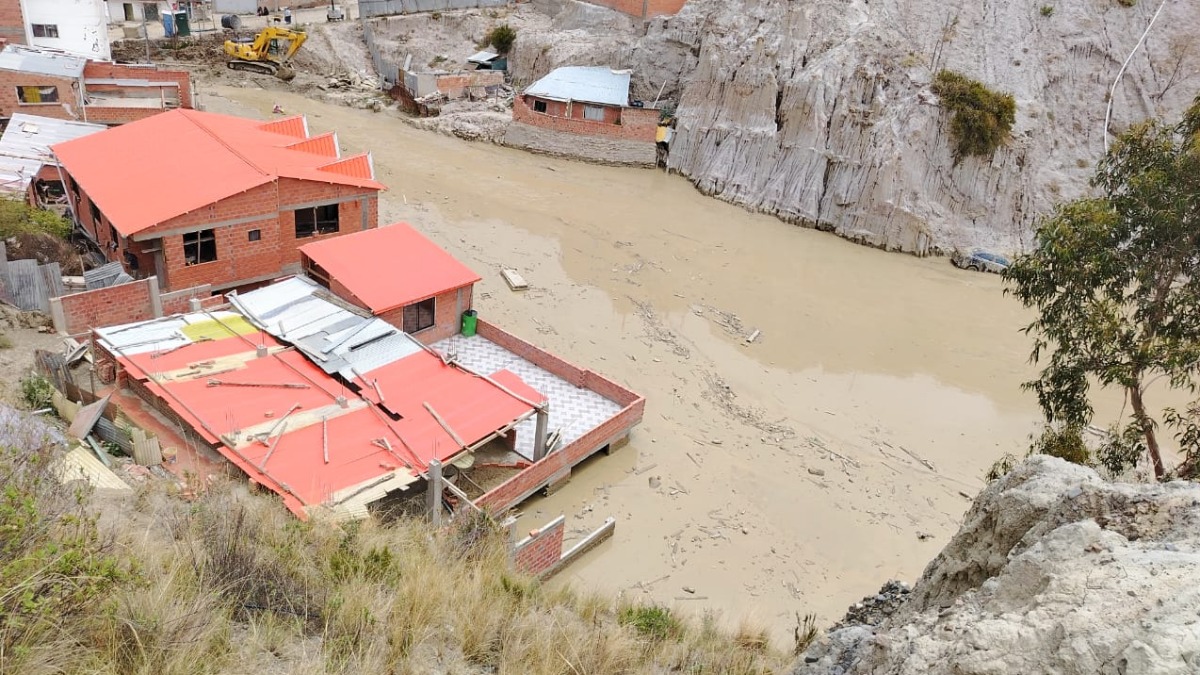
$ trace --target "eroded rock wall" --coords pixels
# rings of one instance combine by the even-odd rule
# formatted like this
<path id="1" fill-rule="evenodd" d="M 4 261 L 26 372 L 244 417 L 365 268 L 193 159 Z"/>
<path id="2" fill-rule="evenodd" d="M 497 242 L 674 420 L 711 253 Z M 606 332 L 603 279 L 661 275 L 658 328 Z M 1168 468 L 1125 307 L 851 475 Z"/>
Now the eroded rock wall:
<path id="1" fill-rule="evenodd" d="M 850 626 L 831 632 L 800 658 L 791 675 L 887 675 L 1181 674 L 1200 671 L 1200 485 L 1184 482 L 1148 485 L 1113 484 L 1101 480 L 1093 471 L 1039 455 L 987 488 L 966 515 L 961 530 L 927 568 L 903 604 L 878 627 Z"/>

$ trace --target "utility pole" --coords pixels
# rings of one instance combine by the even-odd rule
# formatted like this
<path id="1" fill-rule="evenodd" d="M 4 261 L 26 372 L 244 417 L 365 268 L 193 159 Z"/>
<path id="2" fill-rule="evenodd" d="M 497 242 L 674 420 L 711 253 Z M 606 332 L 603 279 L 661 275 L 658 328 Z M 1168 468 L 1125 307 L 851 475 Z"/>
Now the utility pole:
<path id="1" fill-rule="evenodd" d="M 141 7 L 142 15 L 142 29 L 145 47 L 145 56 L 147 64 L 152 63 L 151 58 L 150 44 L 148 32 L 148 27 L 146 19 L 146 8 L 144 2 Z"/>

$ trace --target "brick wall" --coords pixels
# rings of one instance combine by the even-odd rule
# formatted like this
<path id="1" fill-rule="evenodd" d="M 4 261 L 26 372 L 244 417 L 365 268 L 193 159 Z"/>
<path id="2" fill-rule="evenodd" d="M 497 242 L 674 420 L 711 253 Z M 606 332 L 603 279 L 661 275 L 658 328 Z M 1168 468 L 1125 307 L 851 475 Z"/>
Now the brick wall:
<path id="1" fill-rule="evenodd" d="M 61 119 L 76 119 L 76 115 L 79 111 L 77 82 L 70 78 L 57 77 L 35 73 L 6 70 L 0 70 L 0 116 L 8 118 L 15 112 Z M 25 104 L 20 102 L 17 90 L 19 86 L 57 87 L 58 101 L 54 103 Z"/>
<path id="2" fill-rule="evenodd" d="M 0 40 L 8 44 L 24 44 L 26 40 L 24 25 L 24 19 L 21 6 L 21 0 L 0 0 Z"/>
<path id="3" fill-rule="evenodd" d="M 515 545 L 512 554 L 514 565 L 518 571 L 526 574 L 538 576 L 550 571 L 558 565 L 562 555 L 565 519 L 562 515 L 538 530 L 533 531 L 524 539 Z"/>
<path id="4" fill-rule="evenodd" d="M 504 84 L 504 71 L 463 71 L 452 74 L 437 76 L 435 80 L 437 89 L 448 96 L 451 100 L 463 97 L 468 87 L 478 87 L 495 86 Z"/>
<path id="5" fill-rule="evenodd" d="M 579 102 L 568 104 L 567 102 L 544 99 L 534 96 L 525 96 L 526 105 L 532 110 L 535 101 L 545 105 L 546 109 L 543 114 L 553 117 L 599 122 L 601 121 L 606 124 L 617 124 L 622 118 L 622 108 L 617 106 L 600 106 L 603 111 L 603 120 L 586 120 L 585 108 L 589 105 Z"/>
<path id="6" fill-rule="evenodd" d="M 179 70 L 170 70 L 162 69 L 156 66 L 145 66 L 117 64 L 109 62 L 90 61 L 85 65 L 84 74 L 84 79 L 144 79 L 154 81 L 175 82 L 178 86 L 179 108 L 193 108 L 191 77 L 188 72 Z"/>
<path id="7" fill-rule="evenodd" d="M 152 294 L 160 292 L 156 278 L 148 278 L 129 283 L 62 296 L 51 301 L 55 327 L 59 332 L 71 335 L 85 332 L 91 329 L 152 319 L 161 316 L 191 312 L 189 299 L 200 297 L 202 308 L 212 309 L 224 304 L 224 296 L 212 296 L 210 287 L 205 285 L 159 295 L 157 307 Z"/>
<path id="8" fill-rule="evenodd" d="M 487 339 L 578 386 L 585 387 L 623 406 L 619 413 L 573 442 L 557 450 L 490 491 L 477 500 L 477 504 L 501 511 L 515 506 L 551 480 L 569 473 L 571 468 L 600 449 L 628 435 L 633 426 L 639 423 L 644 415 L 645 401 L 643 397 L 603 376 L 577 367 L 482 320 L 478 324 L 478 334 Z"/>
<path id="9" fill-rule="evenodd" d="M 61 333 L 73 334 L 84 332 L 90 329 L 154 318 L 155 314 L 151 295 L 153 280 L 147 279 L 115 286 L 63 296 L 51 302 L 61 303 L 63 326 L 56 326 Z"/>
<path id="10" fill-rule="evenodd" d="M 162 311 L 165 316 L 188 313 L 192 311 L 191 304 L 191 299 L 199 299 L 203 309 L 213 309 L 224 304 L 225 300 L 224 295 L 212 295 L 211 286 L 205 283 L 204 285 L 161 294 L 160 298 Z"/>
<path id="11" fill-rule="evenodd" d="M 659 117 L 659 113 L 656 109 L 636 108 L 620 108 L 620 124 L 564 117 L 534 111 L 526 101 L 524 96 L 514 98 L 513 107 L 513 119 L 530 125 L 561 132 L 583 135 L 599 136 L 634 141 L 655 142 Z M 578 108 L 582 114 L 582 104 L 575 104 L 572 108 Z"/>
<path id="12" fill-rule="evenodd" d="M 647 19 L 662 16 L 670 16 L 676 14 L 685 5 L 685 0 L 584 0 L 589 3 L 606 7 L 635 17 Z"/>
<path id="13" fill-rule="evenodd" d="M 435 296 L 435 324 L 431 327 L 411 335 L 424 344 L 429 345 L 458 333 L 461 328 L 461 314 L 471 308 L 472 296 L 472 287 L 468 286 Z M 403 330 L 403 307 L 376 315 L 381 319 Z M 357 304 L 361 304 L 352 299 L 352 296 L 343 296 Z M 340 284 L 334 284 L 335 292 Z"/>

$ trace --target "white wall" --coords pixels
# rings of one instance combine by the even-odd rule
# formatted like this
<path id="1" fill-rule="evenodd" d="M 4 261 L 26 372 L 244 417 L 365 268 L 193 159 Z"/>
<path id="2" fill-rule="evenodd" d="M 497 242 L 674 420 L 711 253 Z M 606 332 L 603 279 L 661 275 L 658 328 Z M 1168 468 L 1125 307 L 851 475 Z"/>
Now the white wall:
<path id="1" fill-rule="evenodd" d="M 106 8 L 103 0 L 21 0 L 25 17 L 27 37 L 30 45 L 57 49 L 99 60 L 111 60 L 111 53 L 107 29 Z M 48 24 L 57 26 L 59 38 L 35 37 L 31 28 L 32 24 Z"/>
<path id="2" fill-rule="evenodd" d="M 151 19 L 156 22 L 161 22 L 161 17 L 169 8 L 168 3 L 151 0 L 128 0 L 128 4 L 132 4 L 133 12 L 133 22 L 140 23 L 143 19 L 143 5 L 152 3 L 158 7 L 158 18 Z M 125 16 L 124 5 L 127 4 L 126 0 L 107 0 L 108 22 L 112 24 L 120 24 L 126 21 Z"/>

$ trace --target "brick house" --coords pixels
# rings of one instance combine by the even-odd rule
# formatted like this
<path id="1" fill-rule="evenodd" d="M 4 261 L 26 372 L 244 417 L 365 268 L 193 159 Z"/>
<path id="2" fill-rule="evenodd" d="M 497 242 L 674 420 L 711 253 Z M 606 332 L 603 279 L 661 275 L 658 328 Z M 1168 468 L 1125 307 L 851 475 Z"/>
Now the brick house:
<path id="1" fill-rule="evenodd" d="M 301 246 L 301 266 L 306 275 L 348 302 L 363 308 L 428 345 L 458 333 L 463 312 L 472 308 L 473 286 L 481 277 L 405 222 Z"/>
<path id="2" fill-rule="evenodd" d="M 679 12 L 686 0 L 585 0 L 589 3 L 606 7 L 637 18 L 648 19 L 663 16 L 672 16 Z"/>
<path id="3" fill-rule="evenodd" d="M 165 70 L 146 65 L 126 65 L 95 61 L 59 52 L 9 44 L 0 53 L 0 118 L 7 118 L 18 112 L 47 117 L 113 125 L 134 121 L 171 109 L 192 107 L 192 91 L 190 75 L 185 71 Z"/>
<path id="4" fill-rule="evenodd" d="M 21 0 L 0 0 L 0 48 L 8 44 L 26 44 L 26 37 L 25 20 Z"/>
<path id="5" fill-rule="evenodd" d="M 52 147 L 66 178 L 67 196 L 76 224 L 113 261 L 120 261 L 135 279 L 155 275 L 166 292 L 209 283 L 213 292 L 248 287 L 299 271 L 300 245 L 378 226 L 378 192 L 385 187 L 374 179 L 373 165 L 368 153 L 342 158 L 335 133 L 309 137 L 306 119 L 296 116 L 267 122 L 190 110 L 175 110 Z"/>
<path id="6" fill-rule="evenodd" d="M 655 143 L 659 118 L 659 111 L 632 104 L 629 97 L 630 71 L 618 71 L 605 67 L 580 67 L 570 66 L 556 69 L 530 86 L 514 100 L 513 117 L 515 121 L 554 131 L 650 143 Z"/>

